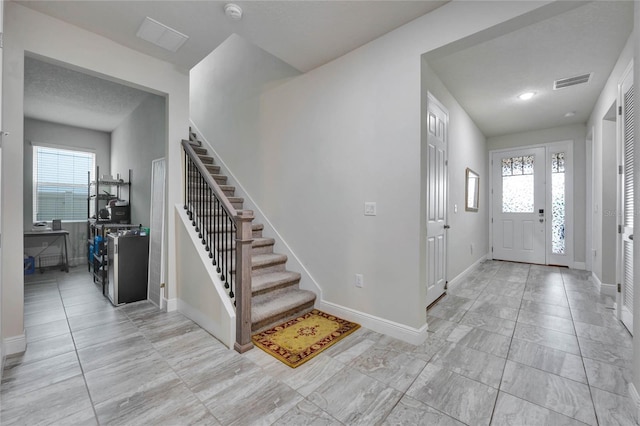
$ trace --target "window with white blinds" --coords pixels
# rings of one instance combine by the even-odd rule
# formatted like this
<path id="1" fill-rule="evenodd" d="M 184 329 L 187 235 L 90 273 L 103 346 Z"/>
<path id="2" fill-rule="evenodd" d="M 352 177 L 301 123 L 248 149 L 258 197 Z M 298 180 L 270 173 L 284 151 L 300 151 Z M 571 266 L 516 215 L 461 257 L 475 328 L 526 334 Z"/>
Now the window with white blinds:
<path id="1" fill-rule="evenodd" d="M 87 218 L 88 172 L 95 170 L 95 154 L 89 152 L 55 148 L 43 146 L 33 146 L 33 221 L 49 221 L 53 219 L 72 220 L 83 220 Z"/>

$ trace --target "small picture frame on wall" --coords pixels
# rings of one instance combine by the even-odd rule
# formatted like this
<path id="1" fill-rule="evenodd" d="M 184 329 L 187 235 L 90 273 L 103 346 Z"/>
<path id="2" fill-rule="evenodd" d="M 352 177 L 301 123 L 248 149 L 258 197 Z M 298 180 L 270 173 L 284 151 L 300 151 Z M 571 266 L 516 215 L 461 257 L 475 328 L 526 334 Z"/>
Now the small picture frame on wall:
<path id="1" fill-rule="evenodd" d="M 478 212 L 479 204 L 479 175 L 475 172 L 469 168 L 466 168 L 465 177 L 466 186 L 465 191 L 465 210 L 472 212 Z"/>

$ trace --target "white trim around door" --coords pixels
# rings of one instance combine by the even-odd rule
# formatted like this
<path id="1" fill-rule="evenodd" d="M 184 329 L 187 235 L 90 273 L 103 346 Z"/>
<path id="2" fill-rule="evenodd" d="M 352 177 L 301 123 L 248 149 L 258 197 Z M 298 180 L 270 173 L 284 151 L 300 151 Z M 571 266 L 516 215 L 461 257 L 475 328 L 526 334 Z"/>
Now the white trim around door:
<path id="1" fill-rule="evenodd" d="M 573 152 L 573 140 L 490 151 L 490 216 L 489 223 L 491 247 L 489 255 L 492 259 L 574 267 L 574 200 L 573 183 L 574 175 Z M 510 159 L 516 159 L 518 167 L 527 167 L 518 162 L 526 160 L 533 163 L 531 174 L 535 173 L 534 188 L 530 188 L 531 196 L 528 204 L 522 212 L 504 212 L 502 193 L 505 176 L 503 170 L 503 158 L 508 163 Z M 512 173 L 527 173 L 525 169 Z"/>

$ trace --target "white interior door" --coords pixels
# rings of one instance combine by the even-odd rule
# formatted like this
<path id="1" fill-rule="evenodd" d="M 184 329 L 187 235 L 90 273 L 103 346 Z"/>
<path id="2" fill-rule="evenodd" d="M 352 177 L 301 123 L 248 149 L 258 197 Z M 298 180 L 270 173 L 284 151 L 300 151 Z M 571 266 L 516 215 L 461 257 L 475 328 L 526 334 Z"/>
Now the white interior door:
<path id="1" fill-rule="evenodd" d="M 633 279 L 633 238 L 634 216 L 634 132 L 633 73 L 632 68 L 626 75 L 620 87 L 620 101 L 618 105 L 622 106 L 620 118 L 620 127 L 622 162 L 622 189 L 619 203 L 622 211 L 620 229 L 621 230 L 619 252 L 621 268 L 619 275 L 621 281 L 619 310 L 619 317 L 631 333 L 633 330 L 633 294 L 634 290 Z"/>
<path id="2" fill-rule="evenodd" d="M 546 264 L 546 234 L 546 194 L 545 189 L 546 163 L 544 146 L 503 152 L 494 152 L 492 156 L 493 190 L 492 189 L 493 235 L 492 255 L 494 259 L 529 263 Z"/>
<path id="3" fill-rule="evenodd" d="M 427 234 L 427 307 L 435 301 L 444 293 L 446 284 L 446 233 L 447 203 L 447 147 L 448 113 L 444 107 L 429 93 L 427 111 L 427 162 L 428 166 L 427 183 L 427 222 L 426 226 Z"/>

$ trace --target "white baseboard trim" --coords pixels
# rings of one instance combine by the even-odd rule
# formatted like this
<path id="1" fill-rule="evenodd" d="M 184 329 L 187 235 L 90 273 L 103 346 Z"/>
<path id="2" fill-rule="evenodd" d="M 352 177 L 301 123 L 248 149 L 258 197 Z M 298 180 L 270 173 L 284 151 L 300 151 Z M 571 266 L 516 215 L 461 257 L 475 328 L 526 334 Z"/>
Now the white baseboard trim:
<path id="1" fill-rule="evenodd" d="M 617 285 L 613 284 L 602 283 L 596 274 L 592 271 L 592 279 L 596 286 L 598 291 L 602 294 L 611 296 L 615 298 L 617 291 Z"/>
<path id="2" fill-rule="evenodd" d="M 380 333 L 393 337 L 411 344 L 416 345 L 423 343 L 427 337 L 427 323 L 418 329 L 381 318 L 326 301 L 321 301 L 316 303 L 316 308 L 326 312 L 357 323 L 364 327 L 374 331 Z"/>
<path id="3" fill-rule="evenodd" d="M 165 308 L 166 312 L 170 312 L 178 310 L 178 299 L 174 298 L 172 299 L 168 299 L 164 298 L 163 300 L 163 304 Z"/>
<path id="4" fill-rule="evenodd" d="M 585 262 L 574 262 L 573 265 L 572 269 L 583 270 L 587 270 L 587 266 Z"/>
<path id="5" fill-rule="evenodd" d="M 628 386 L 629 394 L 631 398 L 633 405 L 634 411 L 633 409 L 633 414 L 635 418 L 636 423 L 638 423 L 640 419 L 640 395 L 636 389 L 634 383 L 630 382 Z"/>
<path id="6" fill-rule="evenodd" d="M 471 272 L 476 268 L 483 262 L 487 260 L 488 254 L 485 254 L 485 255 L 481 257 L 471 265 L 447 283 L 447 287 L 450 288 L 461 282 L 464 277 Z"/>
<path id="7" fill-rule="evenodd" d="M 234 349 L 235 339 L 236 341 L 235 318 L 233 318 L 229 325 L 229 330 L 221 330 L 221 325 L 213 321 L 199 310 L 181 299 L 172 299 L 177 301 L 177 310 L 181 313 L 189 318 L 214 337 L 219 340 L 230 349 Z M 225 336 L 229 337 L 230 341 L 224 341 Z"/>
<path id="8" fill-rule="evenodd" d="M 3 352 L 4 356 L 7 356 L 24 352 L 26 349 L 26 335 L 23 330 L 23 334 L 17 336 L 13 336 L 4 338 L 3 343 Z"/>
<path id="9" fill-rule="evenodd" d="M 610 296 L 615 298 L 616 296 L 617 290 L 617 286 L 614 284 L 608 284 L 602 283 L 600 288 L 600 292 L 601 294 Z"/>

